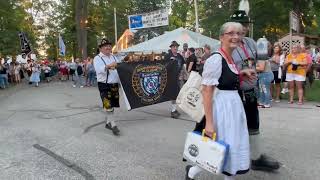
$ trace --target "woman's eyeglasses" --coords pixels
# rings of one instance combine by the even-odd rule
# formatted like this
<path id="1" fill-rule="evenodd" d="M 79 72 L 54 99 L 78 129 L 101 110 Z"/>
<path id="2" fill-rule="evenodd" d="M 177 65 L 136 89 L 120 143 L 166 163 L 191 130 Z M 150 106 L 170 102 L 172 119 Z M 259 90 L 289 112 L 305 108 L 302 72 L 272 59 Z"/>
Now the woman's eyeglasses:
<path id="1" fill-rule="evenodd" d="M 236 36 L 241 36 L 244 34 L 241 32 L 234 32 L 233 31 L 224 33 L 224 34 L 234 37 L 232 36 L 238 35 Z"/>

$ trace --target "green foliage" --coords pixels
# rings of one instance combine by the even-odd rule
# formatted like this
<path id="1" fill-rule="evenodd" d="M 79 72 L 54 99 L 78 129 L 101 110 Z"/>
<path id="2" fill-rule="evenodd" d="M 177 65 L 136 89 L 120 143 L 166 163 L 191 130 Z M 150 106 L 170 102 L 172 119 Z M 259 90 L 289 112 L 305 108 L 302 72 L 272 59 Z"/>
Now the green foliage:
<path id="1" fill-rule="evenodd" d="M 50 0 L 0 0 L 0 56 L 19 54 L 20 48 L 19 39 L 17 34 L 20 30 L 26 32 L 34 50 L 45 50 L 49 59 L 63 58 L 58 56 L 58 35 L 61 34 L 66 46 L 66 58 L 68 59 L 72 56 L 77 57 L 81 57 L 81 53 L 78 45 L 76 22 L 75 17 L 76 3 L 80 0 L 62 0 L 58 1 Z M 130 1 L 124 0 L 82 0 L 88 4 L 87 21 L 85 25 L 87 44 L 87 51 L 89 56 L 93 56 L 96 52 L 97 44 L 103 36 L 107 37 L 110 41 L 115 42 L 114 31 L 114 8 L 117 8 L 117 33 L 119 38 L 124 31 L 128 28 L 128 15 L 142 13 L 168 7 L 169 2 L 171 2 L 171 13 L 169 17 L 169 26 L 137 30 L 134 42 L 135 44 L 161 34 L 165 31 L 183 27 L 191 30 L 195 30 L 195 13 L 193 1 L 185 0 L 134 0 Z M 264 35 L 272 42 L 289 32 L 289 13 L 292 9 L 301 14 L 302 23 L 300 32 L 315 35 L 320 35 L 320 0 L 295 0 L 291 1 L 275 0 L 250 0 L 250 16 L 254 23 L 254 38 L 256 39 Z M 198 0 L 199 27 L 203 30 L 203 34 L 214 38 L 218 38 L 219 29 L 223 23 L 229 20 L 230 15 L 238 8 L 239 0 Z M 36 23 L 34 17 L 41 20 L 40 23 Z M 41 18 L 44 14 L 46 18 Z"/>
<path id="2" fill-rule="evenodd" d="M 206 0 L 202 1 L 199 1 L 200 5 L 199 5 L 203 11 L 200 15 L 199 17 L 200 21 L 200 25 L 204 30 L 204 34 L 212 37 L 218 39 L 219 34 L 219 30 L 222 24 L 223 24 L 229 20 L 231 14 L 233 14 L 234 10 L 238 9 L 238 5 L 240 1 L 241 0 L 231 0 L 227 1 L 213 0 Z"/>
<path id="3" fill-rule="evenodd" d="M 0 57 L 4 57 L 8 55 L 16 55 L 20 53 L 20 43 L 18 35 L 19 32 L 22 31 L 26 33 L 34 51 L 37 47 L 36 40 L 37 28 L 29 25 L 33 22 L 32 16 L 25 10 L 31 5 L 26 2 L 22 0 L 0 0 Z"/>
<path id="4" fill-rule="evenodd" d="M 166 0 L 150 0 L 148 1 L 144 0 L 133 0 L 135 1 L 131 1 L 131 5 L 129 11 L 127 11 L 131 14 L 136 14 L 148 12 L 158 10 L 166 7 Z M 145 41 L 147 39 L 152 39 L 152 38 L 162 34 L 169 28 L 165 27 L 155 27 L 153 28 L 143 29 L 139 29 L 135 34 L 133 42 L 135 44 Z M 128 21 L 127 18 L 126 21 Z"/>
<path id="5" fill-rule="evenodd" d="M 309 86 L 307 86 L 306 91 L 306 99 L 309 101 L 315 101 L 320 102 L 320 82 L 319 80 L 315 80 L 311 87 Z"/>
<path id="6" fill-rule="evenodd" d="M 173 0 L 172 4 L 171 6 L 172 10 L 171 14 L 169 18 L 169 29 L 172 30 L 173 30 L 180 27 L 186 27 L 188 22 L 187 19 L 189 14 L 190 16 L 188 17 L 193 17 L 195 15 L 191 13 L 192 6 L 190 5 L 188 0 Z"/>

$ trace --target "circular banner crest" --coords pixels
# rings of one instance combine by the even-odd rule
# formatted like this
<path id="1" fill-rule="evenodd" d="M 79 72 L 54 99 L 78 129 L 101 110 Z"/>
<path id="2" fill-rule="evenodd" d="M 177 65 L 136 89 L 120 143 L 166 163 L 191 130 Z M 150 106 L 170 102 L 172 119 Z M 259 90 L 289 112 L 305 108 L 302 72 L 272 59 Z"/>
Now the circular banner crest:
<path id="1" fill-rule="evenodd" d="M 142 64 L 137 66 L 133 72 L 132 79 L 132 86 L 134 90 L 138 97 L 140 97 L 143 104 L 153 104 L 160 100 L 162 94 L 167 84 L 167 71 L 165 66 L 159 63 L 158 63 L 154 65 L 144 65 Z"/>

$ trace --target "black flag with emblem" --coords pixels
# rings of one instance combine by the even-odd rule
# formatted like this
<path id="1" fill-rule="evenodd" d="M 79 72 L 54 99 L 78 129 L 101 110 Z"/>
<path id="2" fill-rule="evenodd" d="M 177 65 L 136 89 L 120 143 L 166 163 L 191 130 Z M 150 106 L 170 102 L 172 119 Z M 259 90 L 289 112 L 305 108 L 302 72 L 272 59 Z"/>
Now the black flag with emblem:
<path id="1" fill-rule="evenodd" d="M 25 33 L 24 32 L 20 32 L 19 35 L 21 48 L 21 52 L 23 56 L 25 56 L 32 52 L 30 44 L 27 38 Z"/>
<path id="2" fill-rule="evenodd" d="M 140 61 L 142 62 L 122 63 L 118 64 L 117 69 L 123 89 L 128 110 L 159 103 L 171 100 L 175 100 L 179 92 L 178 83 L 178 76 L 177 61 Z"/>

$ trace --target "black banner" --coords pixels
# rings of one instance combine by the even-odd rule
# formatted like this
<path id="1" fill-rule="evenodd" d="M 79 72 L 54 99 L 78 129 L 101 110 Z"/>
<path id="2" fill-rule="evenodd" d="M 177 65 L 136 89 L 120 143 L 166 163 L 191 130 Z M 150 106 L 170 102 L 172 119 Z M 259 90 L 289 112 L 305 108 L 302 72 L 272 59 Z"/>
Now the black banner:
<path id="1" fill-rule="evenodd" d="M 21 32 L 19 33 L 20 43 L 22 56 L 26 56 L 27 55 L 32 51 L 31 48 L 30 44 L 27 38 L 25 33 L 23 32 Z"/>
<path id="2" fill-rule="evenodd" d="M 131 108 L 128 109 L 133 109 L 141 107 L 159 103 L 171 100 L 175 100 L 179 92 L 178 86 L 178 82 L 177 61 L 146 61 L 127 63 L 122 63 L 118 64 L 117 70 L 119 75 L 122 86 L 129 104 Z"/>

